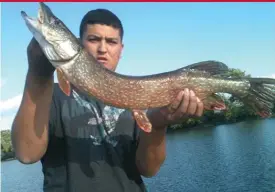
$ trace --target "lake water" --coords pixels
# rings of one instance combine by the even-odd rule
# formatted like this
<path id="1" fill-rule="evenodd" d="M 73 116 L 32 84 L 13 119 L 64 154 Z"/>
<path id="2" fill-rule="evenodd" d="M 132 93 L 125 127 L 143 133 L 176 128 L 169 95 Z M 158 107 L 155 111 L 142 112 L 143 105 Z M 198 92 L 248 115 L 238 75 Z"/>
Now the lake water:
<path id="1" fill-rule="evenodd" d="M 252 121 L 229 125 L 224 125 L 211 128 L 195 129 L 168 134 L 167 139 L 167 157 L 163 166 L 155 178 L 148 179 L 144 179 L 149 191 L 160 192 L 183 192 L 214 192 L 218 191 L 227 192 L 275 192 L 275 118 L 261 121 Z M 38 163 L 31 165 L 25 165 L 21 164 L 17 161 L 10 161 L 2 163 L 2 174 L 2 192 L 42 192 L 42 182 L 41 165 Z"/>

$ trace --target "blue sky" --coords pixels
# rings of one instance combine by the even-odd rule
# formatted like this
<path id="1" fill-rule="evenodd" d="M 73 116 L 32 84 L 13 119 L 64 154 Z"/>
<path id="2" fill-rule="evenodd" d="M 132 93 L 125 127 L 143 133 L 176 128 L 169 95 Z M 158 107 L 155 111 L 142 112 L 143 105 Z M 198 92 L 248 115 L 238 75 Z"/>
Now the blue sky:
<path id="1" fill-rule="evenodd" d="M 125 31 L 124 43 L 125 47 L 117 72 L 132 75 L 143 75 L 168 71 L 196 62 L 204 60 L 219 60 L 234 68 L 239 68 L 246 71 L 254 76 L 275 76 L 275 3 L 269 3 L 47 3 L 55 14 L 78 36 L 78 29 L 80 21 L 84 14 L 91 9 L 102 8 L 109 9 L 119 16 L 123 23 Z M 2 118 L 1 129 L 9 129 L 21 99 L 27 67 L 26 48 L 32 36 L 20 15 L 22 9 L 32 16 L 37 16 L 38 3 L 1 3 L 1 85 L 1 113 Z"/>

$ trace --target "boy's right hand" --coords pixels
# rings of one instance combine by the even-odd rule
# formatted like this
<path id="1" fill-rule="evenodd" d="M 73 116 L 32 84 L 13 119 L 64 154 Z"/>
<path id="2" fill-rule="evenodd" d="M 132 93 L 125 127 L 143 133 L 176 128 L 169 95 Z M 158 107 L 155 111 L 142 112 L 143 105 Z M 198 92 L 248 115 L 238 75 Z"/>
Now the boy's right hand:
<path id="1" fill-rule="evenodd" d="M 27 54 L 29 66 L 29 71 L 32 75 L 45 78 L 51 78 L 53 74 L 55 69 L 52 65 L 48 60 L 42 51 L 38 43 L 35 39 L 36 38 L 32 38 L 27 48 Z"/>

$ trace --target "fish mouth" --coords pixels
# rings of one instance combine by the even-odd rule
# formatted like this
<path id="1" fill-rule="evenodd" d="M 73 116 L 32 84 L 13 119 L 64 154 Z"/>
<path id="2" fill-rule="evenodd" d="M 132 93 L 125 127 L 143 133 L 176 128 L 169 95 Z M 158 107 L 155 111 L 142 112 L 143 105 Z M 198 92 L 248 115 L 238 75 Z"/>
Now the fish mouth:
<path id="1" fill-rule="evenodd" d="M 31 31 L 40 31 L 41 25 L 45 23 L 49 23 L 51 18 L 53 15 L 51 11 L 48 6 L 41 2 L 39 2 L 39 6 L 40 5 L 38 10 L 38 14 L 37 18 L 31 17 L 27 15 L 25 11 L 21 11 L 21 15 L 25 21 L 27 25 Z"/>
<path id="2" fill-rule="evenodd" d="M 51 44 L 50 39 L 51 41 L 51 37 L 48 37 L 49 31 L 50 31 L 50 27 L 49 27 L 52 21 L 54 21 L 55 17 L 51 10 L 50 9 L 47 5 L 41 2 L 39 4 L 38 14 L 37 18 L 31 17 L 26 14 L 26 12 L 22 11 L 21 10 L 21 15 L 25 21 L 26 24 L 28 28 L 33 35 L 37 42 L 39 43 L 40 47 L 50 62 L 58 62 L 62 59 L 58 53 L 56 52 L 55 47 Z"/>

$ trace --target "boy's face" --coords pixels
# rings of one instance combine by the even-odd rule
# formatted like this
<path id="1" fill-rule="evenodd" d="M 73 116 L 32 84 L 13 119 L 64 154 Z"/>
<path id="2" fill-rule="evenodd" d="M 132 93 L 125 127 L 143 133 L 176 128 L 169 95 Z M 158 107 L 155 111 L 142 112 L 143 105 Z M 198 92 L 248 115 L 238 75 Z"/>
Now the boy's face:
<path id="1" fill-rule="evenodd" d="M 103 65 L 110 70 L 115 71 L 121 55 L 123 47 L 122 41 L 120 37 L 119 29 L 114 28 L 110 26 L 99 24 L 91 24 L 93 25 L 88 24 L 85 31 L 84 31 L 82 39 L 82 43 L 85 48 L 90 54 L 94 56 L 99 63 Z"/>

